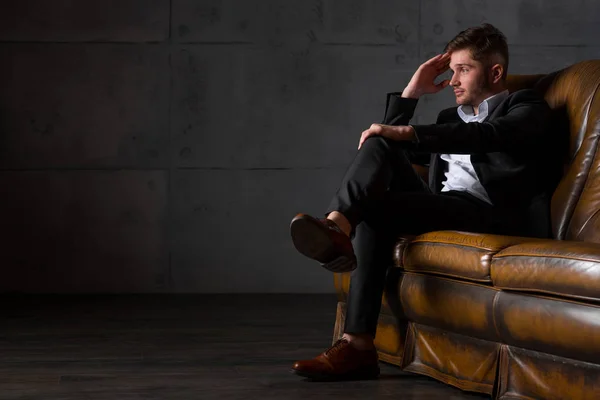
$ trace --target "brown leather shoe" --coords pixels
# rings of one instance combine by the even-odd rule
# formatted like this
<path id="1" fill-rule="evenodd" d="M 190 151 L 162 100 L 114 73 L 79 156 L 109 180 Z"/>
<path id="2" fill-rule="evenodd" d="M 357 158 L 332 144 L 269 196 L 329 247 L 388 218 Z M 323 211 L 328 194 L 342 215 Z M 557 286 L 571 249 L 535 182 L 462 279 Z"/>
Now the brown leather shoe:
<path id="1" fill-rule="evenodd" d="M 290 226 L 291 234 L 294 245 L 297 250 L 304 255 L 320 262 L 323 267 L 333 272 L 348 272 L 356 269 L 356 259 L 350 238 L 332 221 L 325 219 L 317 219 L 305 214 L 298 214 L 292 220 Z"/>
<path id="2" fill-rule="evenodd" d="M 355 348 L 345 339 L 339 339 L 334 345 L 312 360 L 305 360 L 296 362 L 292 368 L 292 372 L 298 375 L 314 380 L 355 380 L 376 379 L 380 373 L 377 351 L 375 349 L 369 350 L 359 350 Z"/>

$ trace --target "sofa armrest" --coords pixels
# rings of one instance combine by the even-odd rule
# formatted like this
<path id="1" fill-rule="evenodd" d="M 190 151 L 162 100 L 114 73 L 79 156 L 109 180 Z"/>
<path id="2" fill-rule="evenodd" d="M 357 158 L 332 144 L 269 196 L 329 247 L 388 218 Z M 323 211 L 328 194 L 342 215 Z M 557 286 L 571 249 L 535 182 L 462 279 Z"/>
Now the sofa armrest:
<path id="1" fill-rule="evenodd" d="M 600 244 L 572 241 L 565 241 L 552 240 L 548 241 L 537 241 L 519 244 L 507 248 L 501 251 L 493 257 L 491 269 L 491 277 L 493 285 L 501 289 L 536 292 L 595 302 L 600 301 Z"/>

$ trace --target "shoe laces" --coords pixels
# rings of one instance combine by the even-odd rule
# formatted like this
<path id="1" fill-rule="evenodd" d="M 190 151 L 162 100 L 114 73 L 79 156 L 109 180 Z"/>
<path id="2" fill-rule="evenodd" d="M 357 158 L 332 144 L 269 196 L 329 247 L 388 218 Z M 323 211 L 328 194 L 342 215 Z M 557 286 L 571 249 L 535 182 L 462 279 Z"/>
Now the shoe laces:
<path id="1" fill-rule="evenodd" d="M 330 348 L 326 350 L 325 355 L 329 356 L 338 352 L 339 352 L 343 345 L 348 344 L 348 342 L 345 338 L 341 338 L 336 341 Z"/>

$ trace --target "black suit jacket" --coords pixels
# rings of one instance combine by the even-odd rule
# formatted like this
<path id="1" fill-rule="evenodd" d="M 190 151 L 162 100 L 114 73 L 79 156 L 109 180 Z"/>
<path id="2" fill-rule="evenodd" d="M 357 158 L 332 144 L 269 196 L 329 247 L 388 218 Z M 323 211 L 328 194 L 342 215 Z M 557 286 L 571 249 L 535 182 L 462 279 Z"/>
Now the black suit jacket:
<path id="1" fill-rule="evenodd" d="M 439 154 L 470 154 L 474 169 L 494 206 L 516 219 L 521 226 L 520 233 L 538 237 L 547 237 L 551 236 L 549 204 L 552 192 L 556 184 L 562 161 L 557 149 L 556 132 L 552 128 L 552 112 L 545 100 L 534 90 L 521 90 L 511 94 L 497 106 L 483 123 L 466 123 L 460 119 L 456 107 L 446 109 L 439 113 L 436 124 L 426 125 L 412 125 L 416 134 L 415 141 L 404 143 L 412 163 L 429 166 L 429 186 L 433 193 L 440 193 L 448 165 Z M 383 123 L 390 125 L 408 125 L 417 104 L 417 100 L 400 98 L 401 93 L 389 93 Z"/>

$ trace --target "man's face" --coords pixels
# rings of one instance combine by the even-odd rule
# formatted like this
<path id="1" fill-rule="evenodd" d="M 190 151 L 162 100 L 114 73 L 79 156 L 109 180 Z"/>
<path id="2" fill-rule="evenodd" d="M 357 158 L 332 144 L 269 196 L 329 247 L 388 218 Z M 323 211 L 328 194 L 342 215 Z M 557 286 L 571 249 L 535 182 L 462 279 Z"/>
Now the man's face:
<path id="1" fill-rule="evenodd" d="M 489 91 L 489 79 L 486 71 L 482 63 L 471 58 L 470 50 L 464 49 L 455 51 L 451 53 L 450 68 L 452 72 L 452 76 L 450 84 L 453 88 L 455 95 L 457 104 L 462 105 L 471 105 L 477 107 L 486 98 Z"/>

